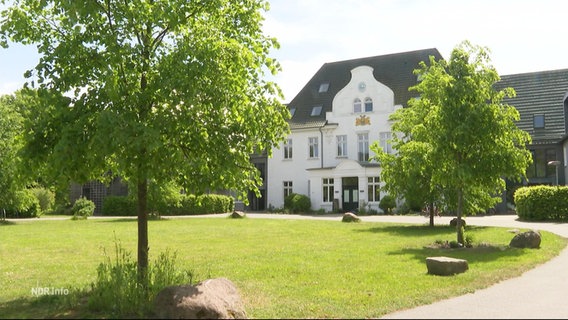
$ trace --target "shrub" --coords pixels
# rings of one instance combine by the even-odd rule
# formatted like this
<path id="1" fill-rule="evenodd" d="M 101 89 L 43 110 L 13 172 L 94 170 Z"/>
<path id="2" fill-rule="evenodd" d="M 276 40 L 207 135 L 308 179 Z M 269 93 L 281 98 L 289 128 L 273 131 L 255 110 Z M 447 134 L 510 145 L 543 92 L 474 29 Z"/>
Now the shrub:
<path id="1" fill-rule="evenodd" d="M 95 206 L 94 202 L 83 197 L 77 199 L 72 207 L 73 219 L 87 219 L 87 217 L 92 216 L 94 212 L 95 208 Z"/>
<path id="2" fill-rule="evenodd" d="M 6 207 L 6 216 L 10 218 L 27 218 L 38 217 L 42 214 L 39 201 L 34 195 L 34 193 L 29 189 L 23 189 L 25 190 L 16 191 L 12 203 Z"/>
<path id="3" fill-rule="evenodd" d="M 385 196 L 381 198 L 379 204 L 379 208 L 386 214 L 390 214 L 392 213 L 392 209 L 396 207 L 396 201 L 394 197 L 390 195 L 385 195 Z"/>
<path id="4" fill-rule="evenodd" d="M 309 197 L 305 195 L 294 193 L 292 193 L 285 198 L 284 204 L 284 208 L 289 210 L 290 212 L 295 213 L 305 212 L 309 212 L 311 208 L 311 202 Z"/>
<path id="5" fill-rule="evenodd" d="M 43 214 L 49 213 L 53 209 L 55 201 L 55 193 L 48 189 L 44 188 L 36 187 L 38 188 L 34 188 L 30 189 L 31 191 L 38 200 L 39 205 L 42 213 Z"/>
<path id="6" fill-rule="evenodd" d="M 126 251 L 120 244 L 115 242 L 115 262 L 105 253 L 105 261 L 98 265 L 96 281 L 91 284 L 91 291 L 88 301 L 88 307 L 91 311 L 100 312 L 115 318 L 140 318 L 152 316 L 153 301 L 158 292 L 169 285 L 194 284 L 194 276 L 191 270 L 178 271 L 176 267 L 176 254 L 168 251 L 160 254 L 157 259 L 148 268 L 148 287 L 147 291 L 142 288 L 138 280 L 137 267 L 136 261 L 132 259 L 131 253 Z"/>
<path id="7" fill-rule="evenodd" d="M 102 211 L 103 215 L 112 216 L 136 216 L 137 214 L 136 200 L 134 198 L 125 196 L 109 196 L 104 198 L 102 207 Z"/>
<path id="8" fill-rule="evenodd" d="M 565 205 L 568 203 L 568 186 L 547 186 L 541 185 L 539 186 L 520 187 L 515 191 L 514 198 L 516 206 L 517 215 L 522 219 L 533 221 L 560 220 L 568 220 L 568 206 Z"/>

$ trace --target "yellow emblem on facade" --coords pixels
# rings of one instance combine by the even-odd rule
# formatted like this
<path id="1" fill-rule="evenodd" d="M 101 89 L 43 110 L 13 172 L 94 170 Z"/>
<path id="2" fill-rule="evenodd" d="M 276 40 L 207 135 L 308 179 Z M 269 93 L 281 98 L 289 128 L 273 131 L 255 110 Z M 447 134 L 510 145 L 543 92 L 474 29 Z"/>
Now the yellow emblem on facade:
<path id="1" fill-rule="evenodd" d="M 355 125 L 357 126 L 370 125 L 370 119 L 369 117 L 365 115 L 361 115 L 360 117 L 356 118 Z"/>

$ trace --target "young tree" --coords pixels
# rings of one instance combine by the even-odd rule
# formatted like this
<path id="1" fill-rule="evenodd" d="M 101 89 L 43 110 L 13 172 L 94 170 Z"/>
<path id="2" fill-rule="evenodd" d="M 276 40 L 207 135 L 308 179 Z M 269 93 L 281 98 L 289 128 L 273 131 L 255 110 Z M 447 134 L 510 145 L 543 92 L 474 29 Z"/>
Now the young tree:
<path id="1" fill-rule="evenodd" d="M 28 154 L 47 162 L 52 173 L 79 182 L 102 177 L 110 171 L 136 185 L 138 204 L 138 269 L 141 282 L 145 284 L 148 261 L 148 238 L 147 205 L 148 181 L 159 183 L 175 180 L 192 193 L 220 189 L 235 189 L 245 200 L 246 190 L 258 190 L 260 175 L 248 158 L 256 150 L 270 150 L 287 134 L 289 111 L 278 101 L 283 97 L 277 85 L 263 79 L 266 72 L 277 73 L 279 64 L 269 57 L 269 51 L 278 45 L 276 40 L 264 35 L 261 29 L 263 19 L 262 12 L 268 10 L 268 2 L 260 0 L 231 1 L 227 0 L 139 0 L 127 1 L 105 0 L 72 1 L 62 0 L 16 0 L 2 14 L 0 41 L 5 47 L 9 41 L 36 45 L 41 56 L 38 65 L 26 74 L 40 89 L 39 97 L 51 97 L 43 102 L 46 113 L 41 126 L 29 127 Z M 58 93 L 69 96 L 68 104 L 54 98 Z"/>
<path id="2" fill-rule="evenodd" d="M 519 129 L 515 123 L 519 118 L 519 113 L 514 107 L 502 103 L 503 98 L 515 96 L 513 87 L 498 91 L 493 86 L 499 79 L 498 73 L 489 62 L 488 49 L 471 45 L 467 40 L 453 49 L 449 61 L 430 59 L 429 64 L 422 62 L 415 72 L 422 81 L 410 89 L 418 92 L 420 96 L 409 101 L 409 108 L 395 112 L 393 128 L 402 136 L 394 142 L 400 158 L 412 157 L 415 152 L 423 152 L 415 167 L 403 175 L 406 179 L 386 182 L 398 184 L 410 183 L 417 171 L 423 173 L 426 178 L 419 183 L 425 183 L 429 178 L 428 190 L 440 190 L 439 199 L 445 207 L 457 213 L 457 242 L 465 244 L 461 220 L 463 212 L 473 214 L 493 206 L 501 200 L 499 196 L 505 189 L 505 178 L 520 181 L 532 159 L 526 145 L 531 142 L 529 134 Z M 403 166 L 396 164 L 406 162 L 400 160 L 393 162 L 386 161 L 381 164 L 389 170 L 406 170 Z M 379 159 L 389 159 L 379 155 Z"/>

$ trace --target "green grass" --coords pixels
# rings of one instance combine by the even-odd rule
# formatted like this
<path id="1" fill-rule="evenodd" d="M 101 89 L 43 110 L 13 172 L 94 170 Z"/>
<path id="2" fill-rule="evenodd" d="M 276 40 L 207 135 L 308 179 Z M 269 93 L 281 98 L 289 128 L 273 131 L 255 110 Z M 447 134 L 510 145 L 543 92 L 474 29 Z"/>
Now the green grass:
<path id="1" fill-rule="evenodd" d="M 455 229 L 449 227 L 362 222 L 349 224 L 336 221 L 202 218 L 153 221 L 149 223 L 150 259 L 156 258 L 160 252 L 170 249 L 177 253 L 179 267 L 193 270 L 199 279 L 227 277 L 238 286 L 249 318 L 375 318 L 397 310 L 409 308 L 472 292 L 508 278 L 515 277 L 557 255 L 567 244 L 568 240 L 543 230 L 541 249 L 516 249 L 507 247 L 513 236 L 506 228 L 467 226 L 466 233 L 474 237 L 474 244 L 484 242 L 493 246 L 467 249 L 434 249 L 426 247 L 438 240 L 456 240 Z M 136 250 L 137 222 L 129 219 L 91 219 L 80 221 L 22 221 L 0 225 L 0 318 L 105 317 L 109 315 L 93 315 L 84 309 L 84 299 L 78 293 L 96 279 L 96 267 L 104 260 L 104 250 L 112 257 L 116 240 L 135 256 Z M 425 257 L 441 255 L 466 259 L 470 269 L 465 273 L 449 277 L 427 275 Z M 46 296 L 35 299 L 30 292 L 34 287 L 68 288 L 72 293 L 68 296 Z"/>

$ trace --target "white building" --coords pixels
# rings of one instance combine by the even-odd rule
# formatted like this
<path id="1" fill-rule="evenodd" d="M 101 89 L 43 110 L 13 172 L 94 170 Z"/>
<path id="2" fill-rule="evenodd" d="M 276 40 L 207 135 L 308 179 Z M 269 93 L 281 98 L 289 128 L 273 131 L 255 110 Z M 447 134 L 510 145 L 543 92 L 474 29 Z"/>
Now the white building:
<path id="1" fill-rule="evenodd" d="M 380 186 L 380 167 L 372 159 L 373 154 L 369 148 L 376 141 L 388 152 L 392 151 L 388 142 L 391 136 L 389 117 L 396 109 L 404 107 L 409 99 L 417 94 L 407 90 L 418 82 L 412 71 L 418 68 L 420 61 L 428 62 L 431 55 L 437 60 L 442 58 L 436 48 L 416 51 L 350 60 L 324 64 L 288 106 L 293 118 L 289 120 L 291 132 L 285 143 L 273 151 L 273 156 L 267 160 L 265 182 L 267 207 L 283 208 L 285 195 L 297 193 L 309 196 L 313 210 L 325 209 L 326 213 L 335 209 L 346 211 L 362 207 L 379 211 L 378 205 L 381 197 Z"/>

